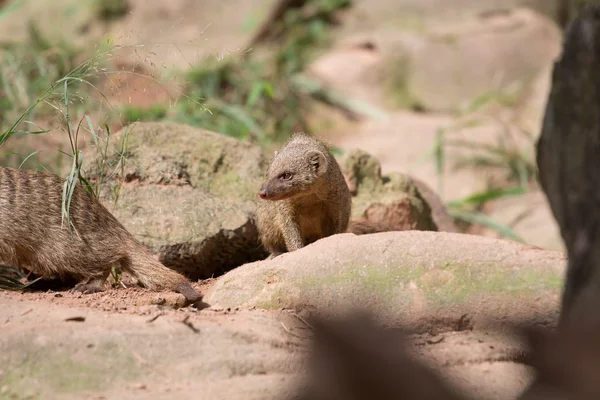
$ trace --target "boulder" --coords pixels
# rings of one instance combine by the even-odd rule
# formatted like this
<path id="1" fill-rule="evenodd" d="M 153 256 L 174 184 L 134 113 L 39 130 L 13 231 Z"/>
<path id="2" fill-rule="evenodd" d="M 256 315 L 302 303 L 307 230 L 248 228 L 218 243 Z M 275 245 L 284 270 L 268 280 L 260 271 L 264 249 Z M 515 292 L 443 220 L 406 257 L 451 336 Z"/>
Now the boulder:
<path id="1" fill-rule="evenodd" d="M 345 156 L 341 166 L 348 185 L 353 195 L 353 209 L 352 216 L 354 220 L 369 222 L 379 226 L 385 226 L 387 230 L 436 230 L 457 232 L 458 230 L 438 195 L 424 183 L 401 173 L 394 173 L 382 177 L 380 162 L 376 157 L 362 150 L 352 150 Z"/>
<path id="2" fill-rule="evenodd" d="M 311 309 L 330 314 L 339 314 L 349 305 L 357 305 L 370 310 L 377 310 L 389 324 L 395 322 L 410 324 L 417 330 L 427 331 L 431 328 L 458 330 L 484 326 L 492 315 L 495 321 L 505 318 L 524 319 L 546 324 L 556 320 L 563 282 L 566 259 L 565 254 L 503 240 L 448 232 L 405 231 L 376 233 L 371 235 L 340 234 L 325 238 L 296 251 L 284 254 L 273 259 L 248 264 L 222 275 L 205 297 L 205 301 L 213 307 L 254 306 L 267 309 L 291 308 L 296 309 Z"/>
<path id="3" fill-rule="evenodd" d="M 217 133 L 174 123 L 158 123 L 150 122 L 130 125 L 110 137 L 110 149 L 105 156 L 87 164 L 91 183 L 101 183 L 101 199 L 107 207 L 136 238 L 156 252 L 164 264 L 185 274 L 192 279 L 202 279 L 217 275 L 244 263 L 264 258 L 266 254 L 260 245 L 253 219 L 255 205 L 254 199 L 266 166 L 261 148 Z"/>
<path id="4" fill-rule="evenodd" d="M 516 104 L 531 83 L 560 53 L 561 35 L 560 28 L 551 20 L 526 7 L 482 14 L 454 22 L 432 24 L 421 31 L 415 32 L 391 25 L 352 34 L 333 51 L 320 57 L 310 66 L 309 71 L 335 89 L 347 95 L 371 102 L 397 108 L 407 108 L 434 111 L 459 111 L 484 98 L 494 97 L 505 103 Z"/>

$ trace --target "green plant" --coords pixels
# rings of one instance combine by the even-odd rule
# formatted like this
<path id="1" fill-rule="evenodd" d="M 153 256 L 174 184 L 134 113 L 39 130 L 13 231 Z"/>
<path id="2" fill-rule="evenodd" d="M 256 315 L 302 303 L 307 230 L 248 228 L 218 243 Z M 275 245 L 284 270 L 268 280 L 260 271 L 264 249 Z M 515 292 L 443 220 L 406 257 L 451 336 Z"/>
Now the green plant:
<path id="1" fill-rule="evenodd" d="M 480 211 L 486 203 L 505 197 L 523 194 L 528 190 L 537 177 L 537 169 L 534 157 L 534 138 L 513 122 L 501 119 L 492 112 L 480 112 L 487 106 L 498 103 L 502 106 L 510 106 L 505 98 L 490 95 L 477 98 L 470 107 L 466 108 L 464 116 L 455 124 L 438 130 L 433 151 L 433 155 L 438 181 L 438 193 L 443 194 L 443 177 L 449 148 L 468 150 L 468 154 L 454 159 L 451 167 L 453 171 L 465 168 L 475 169 L 486 168 L 499 172 L 503 177 L 505 187 L 492 186 L 482 193 L 478 193 L 461 200 L 447 204 L 449 213 L 460 223 L 469 225 L 473 224 L 482 225 L 516 241 L 523 241 L 510 227 L 500 224 Z M 491 121 L 499 127 L 495 145 L 454 138 L 453 135 L 467 129 L 482 125 Z"/>
<path id="2" fill-rule="evenodd" d="M 104 21 L 108 21 L 112 20 L 117 19 L 125 15 L 130 9 L 130 0 L 95 0 L 96 11 L 100 19 Z"/>
<path id="3" fill-rule="evenodd" d="M 4 290 L 15 291 L 20 291 L 24 290 L 32 285 L 41 279 L 41 276 L 35 279 L 26 283 L 24 283 L 21 281 L 27 279 L 27 275 L 23 274 L 19 269 L 6 265 L 0 263 L 0 289 Z"/>
<path id="4" fill-rule="evenodd" d="M 174 118 L 179 121 L 216 131 L 239 138 L 249 137 L 259 143 L 284 140 L 291 132 L 309 130 L 307 115 L 311 107 L 311 101 L 320 101 L 340 107 L 354 113 L 359 112 L 381 115 L 380 111 L 359 102 L 353 102 L 323 87 L 319 82 L 302 75 L 304 69 L 316 52 L 327 44 L 329 39 L 328 30 L 336 11 L 349 5 L 350 0 L 306 0 L 301 7 L 287 9 L 282 16 L 270 25 L 272 41 L 263 45 L 273 47 L 266 54 L 253 50 L 236 57 L 228 57 L 223 60 L 213 58 L 187 72 L 188 89 L 186 93 L 190 98 L 204 102 L 210 112 L 199 111 L 191 102 L 181 101 L 176 108 Z"/>
<path id="5" fill-rule="evenodd" d="M 118 286 L 125 286 L 122 281 L 122 272 L 121 268 L 117 265 L 116 265 L 111 268 L 111 277 L 113 278 L 114 282 L 112 283 L 112 287 L 114 288 Z"/>
<path id="6" fill-rule="evenodd" d="M 469 225 L 472 224 L 478 224 L 497 232 L 503 236 L 519 242 L 525 242 L 511 228 L 496 221 L 480 211 L 483 205 L 487 202 L 505 197 L 519 195 L 526 192 L 522 187 L 513 187 L 511 188 L 490 189 L 481 193 L 477 193 L 466 198 L 448 203 L 447 206 L 448 212 L 457 222 Z"/>
<path id="7" fill-rule="evenodd" d="M 0 129 L 9 120 L 13 119 L 25 109 L 55 81 L 65 76 L 76 67 L 76 59 L 82 53 L 63 41 L 52 41 L 44 37 L 33 23 L 28 24 L 29 39 L 24 43 L 1 43 L 2 55 L 0 59 L 0 115 Z M 51 109 L 47 107 L 43 110 L 47 112 Z M 73 82 L 74 86 L 79 83 Z"/>
<path id="8" fill-rule="evenodd" d="M 122 120 L 125 124 L 129 124 L 134 122 L 143 121 L 158 121 L 164 119 L 167 115 L 167 110 L 166 106 L 160 104 L 156 104 L 148 108 L 135 107 L 129 106 L 125 106 L 122 110 Z"/>

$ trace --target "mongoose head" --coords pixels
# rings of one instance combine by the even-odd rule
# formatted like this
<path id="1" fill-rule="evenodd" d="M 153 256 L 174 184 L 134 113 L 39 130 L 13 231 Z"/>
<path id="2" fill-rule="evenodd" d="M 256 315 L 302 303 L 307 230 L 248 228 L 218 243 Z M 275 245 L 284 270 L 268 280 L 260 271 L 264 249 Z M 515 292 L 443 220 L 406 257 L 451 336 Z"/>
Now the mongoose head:
<path id="1" fill-rule="evenodd" d="M 328 162 L 324 154 L 318 150 L 311 150 L 305 153 L 295 155 L 293 149 L 287 149 L 278 153 L 275 157 L 269 168 L 267 180 L 260 190 L 258 194 L 262 199 L 269 200 L 283 200 L 310 193 L 313 186 L 327 171 L 328 167 Z"/>

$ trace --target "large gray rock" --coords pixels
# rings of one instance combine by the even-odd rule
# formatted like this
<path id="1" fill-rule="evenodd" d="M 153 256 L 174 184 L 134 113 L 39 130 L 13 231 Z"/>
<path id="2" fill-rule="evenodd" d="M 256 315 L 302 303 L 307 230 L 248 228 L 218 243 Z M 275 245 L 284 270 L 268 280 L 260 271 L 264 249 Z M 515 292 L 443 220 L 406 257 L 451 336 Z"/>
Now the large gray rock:
<path id="1" fill-rule="evenodd" d="M 213 306 L 223 307 L 254 306 L 269 309 L 315 307 L 324 312 L 337 313 L 349 304 L 379 310 L 389 321 L 402 321 L 427 330 L 435 320 L 438 328 L 445 325 L 449 329 L 474 326 L 492 315 L 500 320 L 504 317 L 536 319 L 545 323 L 554 319 L 558 308 L 566 259 L 564 254 L 491 238 L 444 232 L 406 231 L 377 233 L 363 236 L 348 234 L 335 235 L 318 241 L 300 250 L 282 255 L 274 259 L 245 265 L 225 274 L 207 294 L 204 300 Z"/>
<path id="2" fill-rule="evenodd" d="M 263 258 L 265 254 L 260 245 L 253 219 L 256 192 L 264 172 L 265 164 L 262 151 L 259 147 L 222 135 L 193 127 L 171 123 L 136 123 L 111 136 L 111 146 L 102 175 L 99 163 L 88 165 L 90 175 L 95 183 L 103 175 L 101 198 L 109 209 L 135 237 L 158 253 L 162 262 L 194 279 L 208 278 L 247 262 Z M 126 142 L 124 158 L 121 160 L 121 148 L 124 138 Z M 122 164 L 114 167 L 120 159 Z"/>
<path id="3" fill-rule="evenodd" d="M 515 9 L 504 12 L 481 15 L 453 22 L 432 24 L 416 32 L 396 26 L 386 26 L 353 34 L 331 52 L 316 60 L 310 67 L 311 72 L 342 93 L 378 104 L 386 104 L 392 107 L 411 108 L 416 107 L 433 111 L 457 111 L 484 97 L 495 97 L 505 102 L 516 103 L 539 73 L 556 58 L 560 51 L 561 33 L 557 25 L 549 19 L 529 9 Z"/>

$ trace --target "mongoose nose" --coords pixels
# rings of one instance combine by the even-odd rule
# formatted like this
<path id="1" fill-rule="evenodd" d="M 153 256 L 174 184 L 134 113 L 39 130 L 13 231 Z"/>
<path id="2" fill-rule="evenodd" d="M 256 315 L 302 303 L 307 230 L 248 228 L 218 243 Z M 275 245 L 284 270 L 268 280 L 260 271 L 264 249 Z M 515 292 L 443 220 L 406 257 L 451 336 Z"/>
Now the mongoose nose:
<path id="1" fill-rule="evenodd" d="M 258 194 L 259 194 L 259 195 L 262 199 L 266 199 L 268 196 L 267 191 L 263 189 L 261 189 Z"/>

